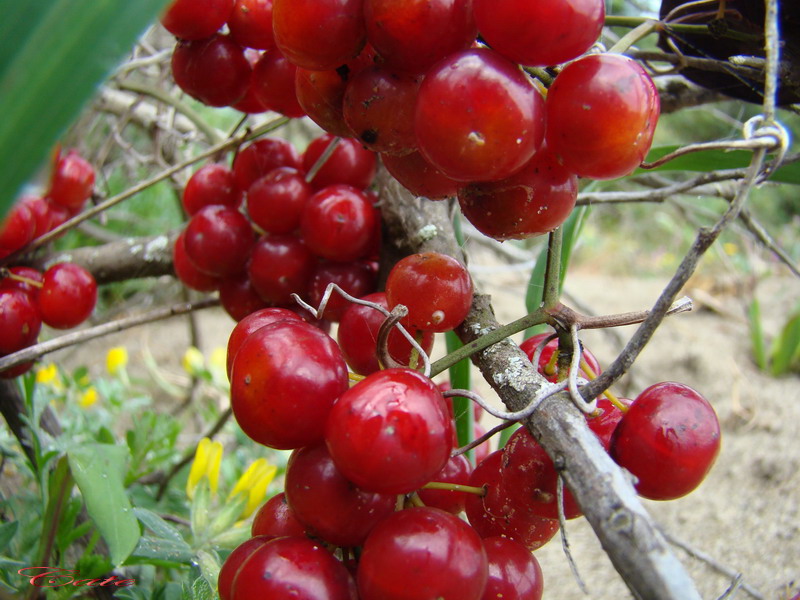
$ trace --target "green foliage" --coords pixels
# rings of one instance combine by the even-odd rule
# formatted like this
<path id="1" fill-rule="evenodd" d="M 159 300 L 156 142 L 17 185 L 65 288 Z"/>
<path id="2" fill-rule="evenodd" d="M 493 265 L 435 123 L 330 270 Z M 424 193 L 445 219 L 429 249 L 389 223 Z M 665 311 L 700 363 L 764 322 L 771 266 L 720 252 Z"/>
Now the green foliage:
<path id="1" fill-rule="evenodd" d="M 775 376 L 782 376 L 792 372 L 800 372 L 800 305 L 789 315 L 778 335 L 773 339 L 768 350 L 765 334 L 762 328 L 760 306 L 757 299 L 753 299 L 748 310 L 753 358 L 758 368 Z"/>

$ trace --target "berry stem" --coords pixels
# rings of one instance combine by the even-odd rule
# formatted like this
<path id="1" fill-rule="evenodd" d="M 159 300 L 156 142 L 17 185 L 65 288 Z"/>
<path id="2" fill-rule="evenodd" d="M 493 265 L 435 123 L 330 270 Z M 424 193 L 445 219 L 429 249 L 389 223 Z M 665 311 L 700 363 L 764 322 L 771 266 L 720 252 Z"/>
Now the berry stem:
<path id="1" fill-rule="evenodd" d="M 311 167 L 306 175 L 306 182 L 311 182 L 330 157 L 331 157 L 341 139 L 340 137 L 334 137 L 329 143 L 317 160 Z"/>
<path id="2" fill-rule="evenodd" d="M 42 283 L 20 275 L 15 274 L 6 268 L 0 268 L 0 278 L 7 278 L 36 287 L 40 289 L 44 286 Z"/>
<path id="3" fill-rule="evenodd" d="M 486 490 L 482 487 L 471 486 L 445 482 L 429 482 L 423 486 L 423 489 L 430 489 L 451 491 L 468 493 L 480 496 L 484 496 L 486 494 Z"/>
<path id="4" fill-rule="evenodd" d="M 617 398 L 608 388 L 602 393 L 613 405 L 623 413 L 627 412 L 629 407 Z M 589 381 L 593 381 L 597 376 L 585 360 L 581 359 L 581 368 Z"/>

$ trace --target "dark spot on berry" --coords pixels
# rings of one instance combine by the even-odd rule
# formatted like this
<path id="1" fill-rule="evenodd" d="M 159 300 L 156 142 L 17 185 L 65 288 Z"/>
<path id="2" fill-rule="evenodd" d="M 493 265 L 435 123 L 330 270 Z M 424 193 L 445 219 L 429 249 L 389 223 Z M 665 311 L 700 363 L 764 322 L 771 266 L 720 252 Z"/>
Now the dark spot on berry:
<path id="1" fill-rule="evenodd" d="M 373 144 L 378 140 L 378 134 L 375 130 L 369 129 L 361 133 L 360 137 L 365 143 L 369 144 Z"/>

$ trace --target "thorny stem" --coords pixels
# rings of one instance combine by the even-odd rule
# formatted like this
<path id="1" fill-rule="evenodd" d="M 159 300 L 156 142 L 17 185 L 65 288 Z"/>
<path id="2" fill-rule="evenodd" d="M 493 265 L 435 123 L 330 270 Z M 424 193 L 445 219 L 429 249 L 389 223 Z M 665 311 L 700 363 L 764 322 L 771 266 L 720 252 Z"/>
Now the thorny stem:
<path id="1" fill-rule="evenodd" d="M 79 224 L 128 199 L 148 188 L 170 177 L 183 169 L 218 153 L 275 130 L 289 122 L 288 118 L 282 117 L 264 124 L 252 131 L 244 132 L 237 136 L 214 145 L 203 152 L 189 159 L 183 161 L 107 200 L 78 214 L 52 230 L 36 239 L 25 247 L 3 259 L 2 264 L 12 263 L 24 253 L 32 251 L 55 239 L 65 232 L 75 227 Z"/>
<path id="2" fill-rule="evenodd" d="M 37 359 L 49 353 L 77 344 L 140 325 L 161 320 L 193 311 L 219 305 L 219 300 L 215 298 L 207 298 L 193 303 L 181 303 L 166 307 L 152 310 L 142 314 L 120 319 L 82 330 L 66 334 L 53 339 L 32 346 L 0 358 L 0 372 L 23 363 Z"/>

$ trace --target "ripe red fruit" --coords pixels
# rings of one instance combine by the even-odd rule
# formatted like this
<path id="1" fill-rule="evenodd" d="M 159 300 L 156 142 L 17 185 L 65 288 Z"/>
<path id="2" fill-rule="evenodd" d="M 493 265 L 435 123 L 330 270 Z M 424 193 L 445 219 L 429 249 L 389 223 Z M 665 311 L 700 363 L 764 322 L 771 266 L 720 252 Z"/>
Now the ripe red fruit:
<path id="1" fill-rule="evenodd" d="M 56 163 L 51 177 L 48 197 L 54 202 L 74 212 L 79 211 L 92 194 L 95 178 L 94 168 L 74 150 L 70 150 L 65 156 L 60 156 Z"/>
<path id="2" fill-rule="evenodd" d="M 487 554 L 489 573 L 485 590 L 481 600 L 540 600 L 543 593 L 543 575 L 537 559 L 527 548 L 511 539 L 498 536 L 483 539 L 484 547 Z"/>
<path id="3" fill-rule="evenodd" d="M 290 167 L 296 169 L 301 169 L 302 162 L 299 154 L 292 144 L 282 138 L 263 138 L 252 143 L 239 151 L 233 161 L 233 169 L 235 182 L 239 189 L 247 191 L 255 181 L 280 167 Z"/>
<path id="4" fill-rule="evenodd" d="M 503 483 L 502 464 L 503 454 L 501 449 L 492 453 L 476 466 L 471 476 L 469 485 L 487 489 L 485 496 L 467 495 L 465 509 L 469 522 L 483 538 L 498 536 L 505 536 L 518 542 L 532 551 L 544 545 L 554 536 L 560 526 L 556 519 L 547 519 L 534 515 L 522 504 L 510 497 Z"/>
<path id="5" fill-rule="evenodd" d="M 472 302 L 473 287 L 471 278 L 465 267 L 454 258 L 435 252 L 427 252 L 406 257 L 399 261 L 389 273 L 386 284 L 387 301 L 392 309 L 400 303 L 408 307 L 408 315 L 405 321 L 415 328 L 426 331 L 442 332 L 452 330 L 464 320 L 469 312 Z"/>
<path id="6" fill-rule="evenodd" d="M 325 440 L 334 462 L 346 477 L 364 490 L 390 494 L 401 494 L 413 491 L 430 481 L 446 464 L 452 447 L 452 424 L 445 401 L 435 384 L 414 370 L 398 368 L 385 370 L 371 374 L 341 395 L 330 412 L 325 429 Z"/>
<path id="7" fill-rule="evenodd" d="M 286 306 L 295 304 L 290 294 L 296 293 L 304 298 L 317 260 L 301 239 L 291 235 L 268 235 L 260 238 L 254 247 L 247 268 L 250 279 L 256 291 L 267 304 Z"/>
<path id="8" fill-rule="evenodd" d="M 343 100 L 343 117 L 353 135 L 372 151 L 399 154 L 405 154 L 417 148 L 413 117 L 421 76 L 397 74 L 379 66 L 374 66 L 364 69 L 352 77 L 347 85 Z"/>
<path id="9" fill-rule="evenodd" d="M 636 489 L 641 496 L 655 500 L 668 500 L 681 497 L 693 491 L 704 479 L 714 462 L 720 449 L 720 427 L 715 411 L 705 398 L 689 386 L 673 382 L 662 382 L 650 386 L 636 398 L 617 426 L 611 441 L 611 454 L 615 461 L 638 478 Z"/>
<path id="10" fill-rule="evenodd" d="M 356 298 L 360 298 L 374 291 L 376 286 L 376 274 L 372 267 L 362 262 L 351 262 L 349 263 L 321 263 L 317 265 L 310 279 L 308 293 L 308 300 L 312 306 L 318 307 L 328 287 L 331 283 L 335 284 L 345 292 Z M 336 322 L 340 321 L 343 313 L 353 304 L 334 290 L 328 300 L 322 318 Z"/>
<path id="11" fill-rule="evenodd" d="M 440 59 L 452 53 L 469 47 L 475 39 L 477 31 L 472 12 L 471 2 L 448 0 L 364 0 L 364 10 L 368 40 L 390 68 L 416 73 L 421 73 Z"/>
<path id="12" fill-rule="evenodd" d="M 290 449 L 321 442 L 326 419 L 336 398 L 348 388 L 347 368 L 338 346 L 328 335 L 309 324 L 287 320 L 267 325 L 251 333 L 242 344 L 234 359 L 231 378 L 231 405 L 235 418 L 244 432 L 256 442 L 278 449 Z"/>
<path id="13" fill-rule="evenodd" d="M 538 0 L 534 2 L 523 0 L 473 0 L 473 11 L 478 28 L 484 40 L 496 51 L 518 63 L 533 66 L 557 65 L 576 58 L 588 50 L 599 37 L 604 23 L 605 9 L 603 0 Z"/>
<path id="14" fill-rule="evenodd" d="M 266 307 L 266 302 L 258 295 L 245 271 L 222 279 L 219 285 L 219 297 L 221 306 L 233 319 L 237 321 L 258 310 Z"/>
<path id="15" fill-rule="evenodd" d="M 5 289 L 18 289 L 28 294 L 33 300 L 37 300 L 41 287 L 34 284 L 37 283 L 41 284 L 43 280 L 43 274 L 34 268 L 22 266 L 15 266 L 8 269 L 10 276 L 4 277 L 0 282 L 0 290 Z M 20 277 L 29 281 L 23 281 L 14 277 Z"/>
<path id="16" fill-rule="evenodd" d="M 45 271 L 43 277 L 43 285 L 38 298 L 39 309 L 44 323 L 56 329 L 66 329 L 74 327 L 85 321 L 91 314 L 97 299 L 97 284 L 91 273 L 79 265 L 72 263 L 59 263 L 52 266 Z"/>
<path id="17" fill-rule="evenodd" d="M 369 306 L 353 304 L 342 313 L 337 331 L 337 339 L 348 364 L 353 371 L 362 375 L 368 375 L 379 370 L 380 366 L 378 360 L 376 343 L 379 330 L 385 318 L 381 312 Z M 388 353 L 394 360 L 403 365 L 409 365 L 413 348 L 403 335 L 396 329 L 388 334 Z M 418 332 L 419 344 L 429 355 L 434 345 L 434 336 L 432 332 Z M 389 310 L 385 292 L 377 292 L 363 297 L 363 299 L 380 305 Z"/>
<path id="18" fill-rule="evenodd" d="M 294 451 L 290 456 L 286 473 L 285 492 L 289 506 L 297 518 L 311 534 L 320 537 L 329 543 L 341 546 L 360 546 L 374 526 L 394 511 L 396 496 L 365 491 L 357 487 L 344 476 L 334 463 L 324 443 L 314 446 L 307 446 Z"/>
<path id="19" fill-rule="evenodd" d="M 201 271 L 190 259 L 186 254 L 185 243 L 185 230 L 183 230 L 176 239 L 173 248 L 173 269 L 177 277 L 183 284 L 191 289 L 203 292 L 209 292 L 218 289 L 221 281 L 219 277 Z"/>
<path id="20" fill-rule="evenodd" d="M 25 195 L 20 199 L 20 203 L 25 204 L 28 208 L 33 216 L 34 224 L 35 224 L 32 239 L 38 238 L 48 232 L 52 227 L 52 219 L 50 207 L 52 203 L 47 201 L 42 197 L 29 195 Z M 5 244 L 0 244 L 1 247 Z"/>
<path id="21" fill-rule="evenodd" d="M 316 256 L 338 262 L 349 262 L 365 257 L 369 249 L 378 215 L 369 198 L 361 191 L 348 185 L 339 184 L 326 187 L 317 192 L 306 201 L 301 221 L 301 231 L 305 243 Z"/>
<path id="22" fill-rule="evenodd" d="M 219 277 L 226 277 L 243 271 L 254 244 L 254 233 L 248 220 L 237 210 L 218 205 L 211 205 L 203 208 L 193 215 L 186 227 L 184 243 L 187 256 L 200 271 Z"/>
<path id="23" fill-rule="evenodd" d="M 231 36 L 236 42 L 245 47 L 263 50 L 274 48 L 275 44 L 272 28 L 272 0 L 235 0 L 231 14 L 227 21 Z"/>
<path id="24" fill-rule="evenodd" d="M 288 234 L 299 228 L 302 215 L 306 202 L 312 194 L 312 188 L 305 180 L 304 176 L 296 169 L 289 167 L 279 167 L 254 182 L 247 191 L 247 211 L 252 221 L 265 232 L 277 234 Z"/>
<path id="25" fill-rule="evenodd" d="M 239 321 L 230 334 L 227 346 L 227 352 L 226 367 L 228 378 L 230 380 L 234 359 L 240 347 L 251 333 L 267 325 L 280 321 L 288 320 L 293 321 L 301 321 L 302 319 L 292 311 L 287 309 L 270 307 L 257 310 Z"/>
<path id="26" fill-rule="evenodd" d="M 250 539 L 242 543 L 233 550 L 224 561 L 219 572 L 217 584 L 220 600 L 232 600 L 233 596 L 233 581 L 239 569 L 246 559 L 271 538 L 264 536 L 255 536 Z"/>
<path id="27" fill-rule="evenodd" d="M 281 492 L 269 499 L 255 514 L 251 527 L 251 535 L 256 536 L 264 536 L 271 538 L 290 536 L 305 536 L 305 528 L 297 519 L 287 502 L 285 493 Z"/>
<path id="28" fill-rule="evenodd" d="M 417 507 L 396 512 L 382 521 L 374 528 L 364 544 L 358 568 L 357 579 L 360 600 L 417 600 L 421 598 L 434 598 L 444 600 L 480 600 L 488 574 L 487 558 L 481 539 L 469 525 L 454 515 L 435 508 Z"/>
<path id="29" fill-rule="evenodd" d="M 597 436 L 606 451 L 610 451 L 610 445 L 613 434 L 624 413 L 612 404 L 608 398 L 602 396 L 597 398 L 597 409 L 600 414 L 590 415 L 586 415 L 588 428 Z M 631 401 L 624 398 L 618 399 L 625 404 L 630 405 Z"/>
<path id="30" fill-rule="evenodd" d="M 29 243 L 33 238 L 36 231 L 36 220 L 29 206 L 24 203 L 17 203 L 12 208 L 0 225 L 0 257 L 5 256 L 20 249 Z"/>
<path id="31" fill-rule="evenodd" d="M 210 37 L 220 29 L 228 19 L 233 6 L 233 0 L 174 0 L 165 11 L 161 18 L 162 25 L 171 33 L 177 37 L 186 40 L 197 40 Z"/>
<path id="32" fill-rule="evenodd" d="M 375 175 L 376 169 L 376 161 L 375 154 L 362 147 L 359 142 L 351 138 L 340 138 L 336 144 L 335 149 L 309 183 L 317 190 L 334 184 L 346 184 L 361 190 L 369 187 Z M 336 137 L 330 134 L 324 134 L 310 143 L 303 155 L 303 169 L 308 173 Z"/>
<path id="33" fill-rule="evenodd" d="M 276 45 L 291 62 L 302 68 L 321 71 L 335 69 L 358 55 L 367 40 L 362 10 L 363 0 L 274 0 L 273 11 L 273 29 Z"/>
<path id="34" fill-rule="evenodd" d="M 400 156 L 385 154 L 380 155 L 382 162 L 388 172 L 409 191 L 416 196 L 420 196 L 433 200 L 437 200 L 455 196 L 461 183 L 449 178 L 434 166 L 417 150 L 408 154 Z"/>
<path id="35" fill-rule="evenodd" d="M 211 37 L 194 41 L 181 41 L 176 45 L 172 58 L 172 71 L 175 81 L 184 92 L 207 105 L 216 107 L 229 106 L 236 103 L 244 97 L 250 84 L 252 69 L 244 54 L 244 49 L 228 36 L 218 34 Z"/>
<path id="36" fill-rule="evenodd" d="M 577 177 L 560 165 L 552 154 L 543 148 L 539 150 L 521 170 L 508 178 L 493 182 L 469 184 L 458 189 L 458 198 L 462 213 L 479 231 L 496 240 L 523 239 L 548 233 L 563 223 L 574 208 L 578 191 Z"/>
<path id="37" fill-rule="evenodd" d="M 268 598 L 272 600 L 296 600 L 317 598 L 329 600 L 357 600 L 354 582 L 344 565 L 340 562 L 321 545 L 304 537 L 284 537 L 267 541 L 253 552 L 242 564 L 235 576 L 232 588 L 232 600 L 250 600 L 254 598 Z"/>
<path id="38" fill-rule="evenodd" d="M 27 347 L 36 342 L 41 328 L 42 319 L 37 308 L 35 300 L 29 295 L 20 289 L 0 289 L 0 356 L 12 353 Z"/>
<path id="39" fill-rule="evenodd" d="M 420 489 L 417 493 L 425 506 L 437 508 L 456 515 L 464 511 L 467 493 L 453 490 L 427 489 Z M 434 482 L 468 485 L 472 468 L 468 459 L 462 454 L 450 457 L 442 470 L 430 479 Z"/>
<path id="40" fill-rule="evenodd" d="M 531 82 L 516 64 L 489 49 L 475 48 L 451 54 L 434 65 L 427 73 L 420 87 L 415 116 L 415 126 L 420 152 L 436 167 L 448 177 L 461 181 L 492 181 L 508 177 L 523 167 L 538 149 L 544 136 L 544 101 Z"/>
<path id="41" fill-rule="evenodd" d="M 278 49 L 273 49 L 265 52 L 253 68 L 252 85 L 255 96 L 264 107 L 291 118 L 298 118 L 305 115 L 303 108 L 298 104 L 295 88 L 295 79 L 297 67 L 288 61 Z"/>
<path id="42" fill-rule="evenodd" d="M 558 350 L 558 339 L 555 338 L 547 343 L 540 354 L 537 369 L 539 373 L 545 376 L 547 380 L 554 383 L 558 381 L 558 368 L 557 363 L 554 364 L 553 354 Z M 538 334 L 526 339 L 520 344 L 520 348 L 525 352 L 529 360 L 533 361 L 538 346 L 542 343 L 545 338 L 549 337 L 549 333 Z M 595 356 L 587 348 L 583 348 L 582 353 L 582 358 L 591 369 L 595 376 L 600 374 L 602 370 Z"/>
<path id="43" fill-rule="evenodd" d="M 214 163 L 205 165 L 193 173 L 185 186 L 182 196 L 182 204 L 185 211 L 189 216 L 193 215 L 206 206 L 215 205 L 222 205 L 232 208 L 238 208 L 242 198 L 241 191 L 236 188 L 232 170 L 224 164 Z"/>
<path id="44" fill-rule="evenodd" d="M 659 96 L 654 84 L 641 65 L 629 58 L 618 54 L 586 55 L 568 65 L 558 75 L 549 89 L 546 105 L 547 132 L 546 137 L 548 147 L 564 167 L 582 177 L 605 180 L 627 175 L 640 165 L 650 148 L 660 109 Z"/>

